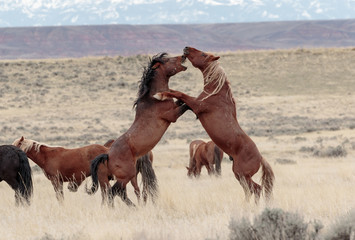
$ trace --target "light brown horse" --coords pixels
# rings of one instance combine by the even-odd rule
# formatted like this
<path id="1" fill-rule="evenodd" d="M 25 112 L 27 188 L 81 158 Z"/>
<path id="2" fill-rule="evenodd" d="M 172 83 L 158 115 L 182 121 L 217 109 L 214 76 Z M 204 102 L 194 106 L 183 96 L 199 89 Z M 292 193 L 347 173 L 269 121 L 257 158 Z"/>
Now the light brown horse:
<path id="1" fill-rule="evenodd" d="M 197 68 L 202 72 L 204 81 L 204 88 L 202 93 L 197 97 L 192 97 L 178 91 L 171 90 L 156 94 L 155 97 L 161 100 L 176 98 L 186 103 L 196 115 L 211 139 L 227 154 L 233 158 L 233 171 L 237 179 L 241 184 L 244 190 L 247 201 L 253 193 L 257 203 L 264 188 L 266 200 L 271 198 L 274 178 L 274 174 L 269 164 L 261 155 L 257 147 L 250 137 L 241 129 L 237 119 L 236 106 L 226 74 L 217 61 L 219 57 L 212 54 L 203 52 L 187 46 L 184 50 L 184 54 L 189 59 L 193 66 Z M 262 179 L 261 186 L 252 180 L 252 176 L 259 171 L 260 165 L 262 168 Z"/>
<path id="2" fill-rule="evenodd" d="M 130 128 L 114 142 L 109 150 L 108 154 L 103 154 L 97 157 L 94 162 L 104 163 L 107 162 L 107 171 L 102 171 L 93 169 L 92 172 L 93 185 L 90 192 L 97 191 L 99 181 L 101 189 L 106 188 L 106 192 L 108 197 L 109 205 L 113 206 L 113 191 L 107 180 L 107 175 L 113 175 L 121 185 L 121 189 L 125 189 L 128 182 L 135 176 L 136 160 L 151 150 L 159 141 L 171 123 L 176 121 L 188 108 L 185 104 L 177 104 L 172 99 L 165 101 L 159 101 L 152 96 L 159 92 L 169 90 L 168 84 L 171 77 L 180 72 L 186 70 L 186 67 L 181 64 L 185 61 L 185 56 L 168 57 L 166 53 L 162 53 L 153 57 L 145 69 L 139 86 L 138 97 L 134 104 L 136 108 L 136 113 L 134 121 Z M 130 206 L 131 203 L 127 197 L 125 202 Z"/>
<path id="3" fill-rule="evenodd" d="M 205 166 L 207 170 L 209 175 L 215 174 L 217 175 L 221 175 L 221 161 L 223 157 L 223 151 L 212 141 L 205 142 L 201 140 L 195 140 L 190 143 L 189 149 L 190 159 L 189 163 L 189 167 L 186 167 L 188 171 L 187 175 L 190 177 L 194 176 L 197 177 L 200 175 L 202 166 Z M 215 168 L 214 166 L 215 163 Z"/>
<path id="4" fill-rule="evenodd" d="M 108 152 L 108 147 L 98 144 L 94 144 L 78 148 L 70 149 L 59 147 L 52 147 L 27 138 L 22 137 L 14 141 L 13 145 L 19 147 L 33 161 L 43 170 L 46 176 L 51 182 L 55 190 L 57 199 L 61 202 L 64 198 L 63 191 L 63 182 L 69 182 L 68 189 L 73 192 L 76 192 L 78 188 L 85 179 L 86 177 L 91 175 L 90 163 L 92 159 L 101 154 Z M 131 182 L 136 191 L 140 191 L 137 182 Z M 109 180 L 113 178 L 108 175 Z"/>

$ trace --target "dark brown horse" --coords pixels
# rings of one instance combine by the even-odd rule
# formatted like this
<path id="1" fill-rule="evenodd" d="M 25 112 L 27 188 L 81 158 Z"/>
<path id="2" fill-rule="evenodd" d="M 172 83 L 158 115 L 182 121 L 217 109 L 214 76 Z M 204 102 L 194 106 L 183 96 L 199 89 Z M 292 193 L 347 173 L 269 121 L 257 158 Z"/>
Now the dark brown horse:
<path id="1" fill-rule="evenodd" d="M 0 148 L 0 182 L 3 180 L 8 183 L 15 192 L 16 205 L 24 203 L 30 204 L 30 199 L 32 195 L 33 190 L 31 170 L 26 154 L 20 149 L 14 146 L 10 145 L 2 145 Z"/>
<path id="2" fill-rule="evenodd" d="M 107 180 L 107 175 L 113 175 L 121 185 L 121 189 L 125 189 L 128 182 L 135 177 L 136 171 L 136 162 L 138 158 L 144 155 L 152 149 L 159 141 L 171 123 L 176 121 L 188 108 L 185 104 L 177 104 L 171 99 L 167 101 L 159 101 L 152 96 L 159 92 L 169 90 L 168 84 L 170 77 L 187 69 L 182 64 L 185 60 L 184 56 L 168 57 L 166 53 L 162 53 L 153 57 L 145 69 L 139 86 L 138 97 L 134 104 L 136 111 L 134 122 L 128 130 L 114 142 L 109 150 L 108 154 L 104 154 L 97 157 L 93 162 L 107 163 L 107 171 L 102 170 L 92 171 L 93 187 L 92 185 L 91 192 L 97 191 L 99 181 L 101 188 L 105 188 L 108 195 L 109 204 L 113 206 L 113 191 Z M 131 203 L 128 198 L 125 199 L 127 204 Z"/>
<path id="3" fill-rule="evenodd" d="M 233 158 L 233 172 L 241 184 L 248 200 L 253 192 L 255 195 L 255 200 L 257 203 L 264 187 L 265 197 L 268 201 L 272 194 L 274 175 L 270 165 L 261 155 L 257 147 L 250 137 L 241 129 L 237 120 L 236 106 L 226 74 L 217 61 L 219 57 L 212 54 L 206 53 L 190 47 L 185 47 L 184 53 L 190 61 L 194 67 L 198 68 L 202 72 L 204 81 L 204 88 L 202 93 L 197 97 L 191 97 L 181 92 L 172 90 L 163 92 L 155 95 L 156 98 L 162 100 L 173 98 L 181 100 L 187 104 L 197 116 L 210 138 L 227 154 Z M 252 176 L 259 171 L 260 165 L 262 168 L 262 179 L 261 186 L 252 180 Z"/>
<path id="4" fill-rule="evenodd" d="M 63 182 L 68 182 L 68 189 L 73 192 L 76 192 L 78 188 L 85 179 L 86 177 L 91 175 L 91 170 L 90 168 L 91 160 L 100 154 L 107 153 L 109 148 L 105 146 L 97 144 L 94 144 L 78 148 L 70 149 L 59 147 L 54 147 L 39 143 L 33 140 L 22 137 L 14 141 L 13 145 L 18 147 L 27 154 L 27 156 L 39 166 L 44 172 L 46 176 L 51 182 L 55 190 L 57 199 L 61 202 L 64 198 L 63 191 Z M 132 183 L 136 191 L 139 188 L 137 182 Z M 110 175 L 108 178 L 112 179 Z"/>
<path id="5" fill-rule="evenodd" d="M 209 175 L 215 174 L 217 175 L 221 175 L 221 161 L 223 157 L 223 151 L 212 141 L 205 142 L 201 140 L 195 140 L 190 143 L 189 149 L 190 159 L 189 163 L 189 167 L 186 167 L 188 171 L 187 175 L 190 177 L 193 176 L 197 177 L 200 175 L 202 166 L 205 166 L 207 170 Z M 214 166 L 215 163 L 215 168 Z"/>

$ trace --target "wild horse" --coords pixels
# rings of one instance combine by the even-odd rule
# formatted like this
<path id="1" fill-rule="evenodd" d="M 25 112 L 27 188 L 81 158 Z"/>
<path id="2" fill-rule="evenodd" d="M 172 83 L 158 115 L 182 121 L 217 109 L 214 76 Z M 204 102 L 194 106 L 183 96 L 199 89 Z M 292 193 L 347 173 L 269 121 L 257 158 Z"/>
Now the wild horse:
<path id="1" fill-rule="evenodd" d="M 51 182 L 55 190 L 57 199 L 61 202 L 64 198 L 63 191 L 63 182 L 69 182 L 68 189 L 73 192 L 76 192 L 78 188 L 85 179 L 86 177 L 91 175 L 91 170 L 90 168 L 91 160 L 100 154 L 107 153 L 109 148 L 105 146 L 97 144 L 88 145 L 83 147 L 70 149 L 50 146 L 22 137 L 14 141 L 13 145 L 17 146 L 26 153 L 28 157 L 38 165 L 44 172 L 46 176 Z M 135 189 L 139 191 L 137 182 L 132 183 Z M 109 180 L 113 178 L 108 175 Z"/>
<path id="2" fill-rule="evenodd" d="M 190 143 L 189 149 L 190 159 L 189 163 L 189 167 L 186 167 L 188 171 L 187 175 L 190 177 L 193 176 L 197 177 L 200 175 L 202 166 L 205 166 L 207 170 L 209 175 L 214 174 L 221 175 L 221 161 L 223 157 L 223 151 L 212 141 L 205 142 L 201 140 L 195 140 Z"/>
<path id="3" fill-rule="evenodd" d="M 164 100 L 172 98 L 176 98 L 182 101 L 188 105 L 196 115 L 211 139 L 227 154 L 233 158 L 233 171 L 237 179 L 243 187 L 247 201 L 253 193 L 257 203 L 264 188 L 264 190 L 266 200 L 271 198 L 274 179 L 274 174 L 270 165 L 261 155 L 256 145 L 252 140 L 241 128 L 237 119 L 236 106 L 226 74 L 217 61 L 220 57 L 212 54 L 203 52 L 191 47 L 186 47 L 183 54 L 187 57 L 194 67 L 198 68 L 203 73 L 204 87 L 203 92 L 197 97 L 192 97 L 178 91 L 168 90 L 155 95 L 156 99 Z M 259 171 L 260 165 L 262 168 L 262 179 L 261 186 L 252 180 L 252 176 Z"/>
<path id="4" fill-rule="evenodd" d="M 113 192 L 117 190 L 112 189 L 107 179 L 107 175 L 113 175 L 117 180 L 120 185 L 119 191 L 124 191 L 128 182 L 135 177 L 136 162 L 138 158 L 144 155 L 152 149 L 159 141 L 171 123 L 176 121 L 188 108 L 185 104 L 175 103 L 172 99 L 164 102 L 158 100 L 153 97 L 157 92 L 166 91 L 168 90 L 169 79 L 176 74 L 187 69 L 186 67 L 182 65 L 185 60 L 185 56 L 168 57 L 166 53 L 161 53 L 152 58 L 145 69 L 139 85 L 138 96 L 134 104 L 136 112 L 134 121 L 130 128 L 113 143 L 107 154 L 103 154 L 97 157 L 94 162 L 104 163 L 107 162 L 107 169 L 102 171 L 93 169 L 92 173 L 93 185 L 89 193 L 96 192 L 98 187 L 98 181 L 102 189 L 106 189 L 109 205 L 113 206 Z M 125 203 L 130 205 L 131 201 L 126 197 Z"/>
<path id="5" fill-rule="evenodd" d="M 25 153 L 20 149 L 14 146 L 10 145 L 2 145 L 0 148 L 0 182 L 3 180 L 8 183 L 15 192 L 16 205 L 24 203 L 30 204 L 30 199 L 33 192 L 33 188 L 31 170 L 28 159 Z"/>

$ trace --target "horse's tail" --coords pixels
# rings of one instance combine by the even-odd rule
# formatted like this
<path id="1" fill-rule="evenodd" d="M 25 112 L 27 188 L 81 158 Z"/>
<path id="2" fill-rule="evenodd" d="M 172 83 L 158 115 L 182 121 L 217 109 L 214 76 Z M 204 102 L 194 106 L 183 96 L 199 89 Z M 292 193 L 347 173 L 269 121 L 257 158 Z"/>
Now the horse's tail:
<path id="1" fill-rule="evenodd" d="M 148 192 L 154 202 L 155 199 L 158 193 L 158 184 L 156 176 L 151 162 L 149 158 L 149 153 L 148 153 L 137 160 L 136 165 L 136 169 L 137 173 L 141 173 L 142 177 L 143 187 L 143 194 L 147 192 Z"/>
<path id="2" fill-rule="evenodd" d="M 31 198 L 33 192 L 32 173 L 27 156 L 23 151 L 19 150 L 17 152 L 19 159 L 19 169 L 17 177 L 17 180 L 19 184 L 19 188 L 18 190 L 21 195 L 27 202 L 28 203 L 30 203 L 30 196 Z"/>
<path id="3" fill-rule="evenodd" d="M 108 160 L 108 154 L 100 154 L 102 155 L 98 155 L 91 163 L 91 171 L 92 185 L 90 189 L 86 188 L 86 192 L 91 195 L 92 194 L 94 194 L 98 189 L 98 175 L 97 173 L 99 164 L 101 164 Z"/>
<path id="4" fill-rule="evenodd" d="M 221 165 L 222 157 L 221 157 L 223 153 L 221 155 L 222 150 L 216 145 L 215 144 L 214 151 L 214 158 L 215 166 L 217 174 L 217 175 L 221 175 Z"/>
<path id="5" fill-rule="evenodd" d="M 273 171 L 269 163 L 268 163 L 263 157 L 261 161 L 262 169 L 262 184 L 261 184 L 264 189 L 265 199 L 269 201 L 272 196 L 272 192 L 274 180 L 275 179 Z"/>

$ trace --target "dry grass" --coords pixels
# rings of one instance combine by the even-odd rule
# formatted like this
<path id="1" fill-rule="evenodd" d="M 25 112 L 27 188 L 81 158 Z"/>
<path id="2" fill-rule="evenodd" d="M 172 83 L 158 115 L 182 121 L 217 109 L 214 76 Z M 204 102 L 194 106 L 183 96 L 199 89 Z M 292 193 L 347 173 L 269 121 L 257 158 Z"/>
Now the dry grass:
<path id="1" fill-rule="evenodd" d="M 276 176 L 273 201 L 270 206 L 297 213 L 305 217 L 306 221 L 318 219 L 325 225 L 324 231 L 338 218 L 354 208 L 355 160 L 355 84 L 355 64 L 353 60 L 354 51 L 350 49 L 295 50 L 222 53 L 221 64 L 227 73 L 237 100 L 239 121 L 243 128 L 248 132 L 272 166 Z M 160 195 L 157 203 L 131 209 L 116 198 L 114 210 L 101 206 L 100 193 L 93 196 L 85 195 L 83 185 L 76 194 L 64 189 L 65 201 L 63 206 L 57 203 L 51 183 L 39 172 L 34 173 L 34 195 L 31 206 L 26 208 L 15 208 L 14 193 L 3 181 L 0 186 L 0 239 L 227 239 L 229 234 L 228 226 L 231 219 L 250 218 L 261 213 L 265 206 L 264 201 L 258 206 L 244 201 L 244 193 L 231 172 L 231 164 L 226 155 L 222 165 L 222 178 L 207 177 L 205 169 L 199 179 L 188 179 L 185 167 L 188 162 L 188 142 L 197 138 L 207 138 L 206 134 L 192 113 L 188 112 L 168 129 L 162 140 L 153 151 L 155 156 L 154 165 L 159 182 Z M 137 90 L 137 84 L 148 56 L 129 57 L 18 61 L 0 61 L 0 144 L 9 144 L 21 135 L 52 145 L 75 147 L 91 143 L 103 143 L 110 138 L 116 138 L 130 126 L 134 116 L 132 106 Z M 188 71 L 171 78 L 170 87 L 194 95 L 202 90 L 202 77 L 190 64 Z M 348 153 L 342 156 L 318 155 L 300 149 L 310 147 L 320 150 L 340 146 Z M 276 159 L 287 159 L 293 164 L 282 164 Z M 129 185 L 129 196 L 135 201 L 135 195 Z"/>

